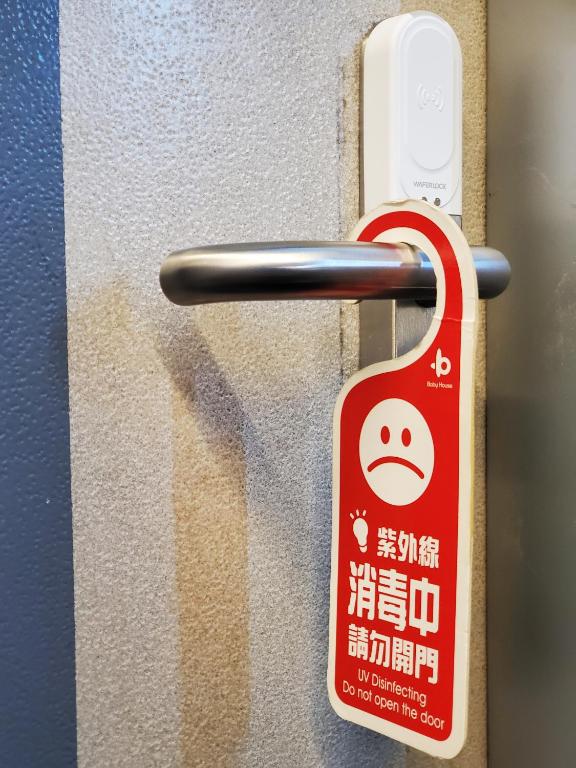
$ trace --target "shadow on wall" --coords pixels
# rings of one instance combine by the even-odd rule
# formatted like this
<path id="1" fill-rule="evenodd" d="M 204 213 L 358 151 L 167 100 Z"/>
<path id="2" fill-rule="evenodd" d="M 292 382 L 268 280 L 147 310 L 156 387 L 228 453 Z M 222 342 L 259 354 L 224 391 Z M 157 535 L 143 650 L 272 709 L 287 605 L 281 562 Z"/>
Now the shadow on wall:
<path id="1" fill-rule="evenodd" d="M 317 392 L 300 390 L 288 381 L 282 399 L 272 404 L 284 413 L 269 416 L 282 424 L 288 413 L 299 412 L 298 425 L 270 439 L 261 433 L 232 387 L 230 376 L 218 361 L 193 312 L 171 316 L 167 311 L 162 325 L 157 327 L 157 349 L 173 381 L 173 500 L 176 524 L 177 579 L 182 669 L 182 746 L 185 766 L 226 766 L 253 765 L 257 754 L 268 754 L 274 765 L 289 765 L 302 752 L 301 740 L 309 743 L 305 750 L 327 768 L 337 768 L 354 763 L 361 754 L 365 768 L 403 766 L 405 749 L 377 734 L 339 719 L 329 705 L 326 687 L 331 525 L 330 432 L 330 405 L 326 409 L 324 434 L 309 433 L 301 446 L 293 444 L 294 434 L 301 434 L 300 422 L 317 409 Z M 280 711 L 289 720 L 297 710 L 308 713 L 302 718 L 311 725 L 307 733 L 295 733 L 291 746 L 280 740 L 254 748 L 247 730 L 257 727 L 250 719 L 250 706 L 269 713 L 261 736 L 267 740 L 286 723 L 273 724 Z M 258 654 L 262 643 L 268 647 L 267 658 L 258 664 L 273 664 L 288 676 L 262 678 L 261 668 L 250 674 L 250 654 Z M 269 558 L 277 563 L 274 575 L 258 569 L 258 547 L 273 547 Z M 287 621 L 300 637 L 303 648 L 292 648 L 282 628 Z M 313 451 L 324 470 L 305 468 L 295 456 L 309 457 Z M 306 521 L 303 528 L 294 531 L 294 505 L 300 503 Z M 261 482 L 247 482 L 247 458 Z M 251 614 L 266 611 L 267 624 L 251 621 Z M 229 313 L 232 321 L 238 309 L 233 306 L 212 311 Z M 268 584 L 267 607 L 253 602 L 261 600 Z M 316 599 L 311 603 L 307 599 L 311 586 Z M 286 470 L 297 472 L 287 482 Z M 210 328 L 205 307 L 203 321 Z M 266 638 L 254 636 L 264 630 Z"/>
<path id="2" fill-rule="evenodd" d="M 247 550 L 247 521 L 244 456 L 241 439 L 245 417 L 238 401 L 191 318 L 179 314 L 177 327 L 158 343 L 158 350 L 174 385 L 172 393 L 172 487 L 176 545 L 176 571 L 181 667 L 181 749 L 184 766 L 233 766 L 247 735 L 250 703 Z"/>

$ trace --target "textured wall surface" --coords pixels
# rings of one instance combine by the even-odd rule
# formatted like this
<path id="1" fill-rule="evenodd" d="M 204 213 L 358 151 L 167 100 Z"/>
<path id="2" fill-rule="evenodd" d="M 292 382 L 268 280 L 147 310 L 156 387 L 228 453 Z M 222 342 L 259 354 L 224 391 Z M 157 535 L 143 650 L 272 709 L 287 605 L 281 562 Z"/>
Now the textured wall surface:
<path id="1" fill-rule="evenodd" d="M 261 239 L 339 238 L 357 215 L 358 44 L 376 21 L 401 10 L 395 0 L 339 0 L 327 5 L 306 0 L 293 3 L 61 0 L 61 42 L 66 211 L 77 644 L 79 763 L 83 766 L 406 766 L 407 756 L 402 746 L 339 720 L 330 710 L 325 690 L 329 574 L 331 411 L 345 372 L 355 367 L 357 310 L 334 303 L 245 304 L 184 309 L 168 305 L 157 285 L 159 261 L 171 250 L 197 244 Z M 479 129 L 469 124 L 465 138 L 481 144 L 467 159 L 478 196 L 482 194 L 483 81 L 477 80 L 472 97 Z M 447 6 L 472 8 L 462 20 L 465 48 L 481 49 L 484 31 L 480 0 Z"/>
<path id="2" fill-rule="evenodd" d="M 68 768 L 76 764 L 75 688 L 74 683 L 74 613 L 72 559 L 72 517 L 70 487 L 63 185 L 61 147 L 57 0 L 30 3 L 25 0 L 3 0 L 0 16 L 0 251 L 2 267 L 0 286 L 0 764 L 5 768 Z"/>

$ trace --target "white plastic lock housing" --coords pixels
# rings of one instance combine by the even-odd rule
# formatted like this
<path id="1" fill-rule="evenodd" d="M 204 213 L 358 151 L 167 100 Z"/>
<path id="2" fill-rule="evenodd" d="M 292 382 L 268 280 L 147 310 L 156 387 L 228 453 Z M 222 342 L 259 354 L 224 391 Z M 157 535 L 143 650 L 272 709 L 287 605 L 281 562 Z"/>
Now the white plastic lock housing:
<path id="1" fill-rule="evenodd" d="M 451 26 L 439 16 L 426 12 L 414 12 L 384 20 L 376 26 L 365 42 L 363 60 L 363 182 L 364 210 L 369 211 L 387 201 L 408 198 L 426 199 L 442 208 L 451 215 L 462 216 L 462 68 L 460 44 Z"/>

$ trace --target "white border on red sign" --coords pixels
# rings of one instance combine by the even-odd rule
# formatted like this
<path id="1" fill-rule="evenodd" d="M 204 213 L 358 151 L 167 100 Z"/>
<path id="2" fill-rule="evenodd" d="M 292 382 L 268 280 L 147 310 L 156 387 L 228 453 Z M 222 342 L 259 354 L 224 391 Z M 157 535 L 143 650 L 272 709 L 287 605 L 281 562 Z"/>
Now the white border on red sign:
<path id="1" fill-rule="evenodd" d="M 335 689 L 335 659 L 339 524 L 340 424 L 343 403 L 349 391 L 361 381 L 378 374 L 405 368 L 423 356 L 433 343 L 443 318 L 446 290 L 444 272 L 439 254 L 428 238 L 417 229 L 402 227 L 389 229 L 375 241 L 405 243 L 418 247 L 428 255 L 433 265 L 437 281 L 437 296 L 436 309 L 430 327 L 422 340 L 409 352 L 399 357 L 371 365 L 357 372 L 346 382 L 339 395 L 335 406 L 333 424 L 333 509 L 331 565 L 331 597 L 328 676 L 328 691 L 331 705 L 340 717 L 366 727 L 442 759 L 455 757 L 463 747 L 466 736 L 468 707 L 469 650 L 471 598 L 473 449 L 474 371 L 478 296 L 476 275 L 469 246 L 461 230 L 449 216 L 434 206 L 420 200 L 406 200 L 383 205 L 362 217 L 348 238 L 355 241 L 371 222 L 384 214 L 403 211 L 421 214 L 441 228 L 454 250 L 459 270 L 462 289 L 462 311 L 459 419 L 459 507 L 454 674 L 452 732 L 446 740 L 436 740 L 352 707 L 341 701 Z"/>

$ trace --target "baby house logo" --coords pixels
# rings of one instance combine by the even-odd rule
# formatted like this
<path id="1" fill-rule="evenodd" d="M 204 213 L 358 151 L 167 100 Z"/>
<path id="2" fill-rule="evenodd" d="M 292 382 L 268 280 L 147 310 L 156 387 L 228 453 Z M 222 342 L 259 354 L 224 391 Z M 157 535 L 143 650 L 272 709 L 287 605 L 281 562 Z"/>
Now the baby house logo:
<path id="1" fill-rule="evenodd" d="M 437 378 L 440 378 L 449 374 L 451 370 L 451 362 L 448 357 L 444 357 L 440 348 L 437 349 L 436 357 L 435 362 L 431 363 L 431 367 L 436 373 Z"/>

